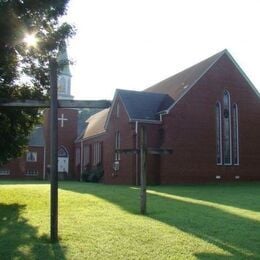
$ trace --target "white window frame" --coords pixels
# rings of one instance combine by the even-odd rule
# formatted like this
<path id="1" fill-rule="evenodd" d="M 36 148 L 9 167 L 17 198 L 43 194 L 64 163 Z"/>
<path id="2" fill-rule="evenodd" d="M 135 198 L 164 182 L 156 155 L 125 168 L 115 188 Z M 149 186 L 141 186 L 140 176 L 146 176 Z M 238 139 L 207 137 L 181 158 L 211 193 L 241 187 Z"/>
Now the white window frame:
<path id="1" fill-rule="evenodd" d="M 225 93 L 227 93 L 228 99 L 228 105 L 229 121 L 229 133 L 230 137 L 229 143 L 230 149 L 229 147 L 230 151 L 229 149 L 230 162 L 229 163 L 225 163 L 225 151 L 223 154 L 223 164 L 228 166 L 232 165 L 233 161 L 232 154 L 232 125 L 231 116 L 232 118 L 231 105 L 231 100 L 229 91 L 225 90 L 224 93 L 225 96 Z M 223 104 L 223 109 L 225 109 L 225 105 Z M 224 103 L 224 96 L 223 97 L 223 101 Z M 223 126 L 224 127 L 225 127 L 224 123 Z M 223 149 L 225 149 L 224 147 L 226 146 L 224 146 Z M 224 130 L 223 132 L 225 132 Z"/>
<path id="2" fill-rule="evenodd" d="M 37 152 L 29 151 L 26 153 L 26 161 L 29 162 L 37 162 Z M 31 155 L 30 157 L 31 153 L 32 155 L 34 156 L 32 157 L 36 159 L 31 159 Z"/>
<path id="3" fill-rule="evenodd" d="M 85 167 L 89 165 L 90 163 L 90 145 L 86 144 L 84 144 L 83 147 L 83 167 Z"/>
<path id="4" fill-rule="evenodd" d="M 97 142 L 93 144 L 93 166 L 97 166 L 100 162 L 101 164 L 101 143 L 99 142 Z"/>
<path id="5" fill-rule="evenodd" d="M 217 161 L 217 165 L 223 165 L 223 160 L 222 143 L 222 109 L 221 104 L 219 101 L 216 103 L 216 109 L 217 107 L 218 105 L 218 112 L 217 109 L 216 110 L 216 118 L 217 116 L 217 111 L 218 113 L 219 125 L 219 129 L 217 129 L 217 124 L 216 127 L 216 134 L 218 130 L 219 132 L 219 141 L 218 139 L 219 144 L 220 148 L 219 146 L 220 152 L 220 160 L 219 164 Z M 217 160 L 217 155 L 216 158 Z M 216 152 L 217 154 L 217 151 Z"/>
<path id="6" fill-rule="evenodd" d="M 10 175 L 10 171 L 11 170 L 7 169 L 2 168 L 1 170 L 0 168 L 0 176 L 9 176 Z"/>
<path id="7" fill-rule="evenodd" d="M 115 149 L 120 149 L 120 144 L 121 140 L 120 133 L 119 131 L 116 131 L 115 136 Z M 120 161 L 121 157 L 120 159 L 120 152 L 115 151 L 115 161 Z"/>
<path id="8" fill-rule="evenodd" d="M 39 175 L 39 171 L 34 169 L 33 170 L 31 169 L 27 169 L 25 175 L 26 176 L 38 176 Z"/>
<path id="9" fill-rule="evenodd" d="M 232 108 L 233 124 L 233 130 L 236 134 L 236 140 L 234 140 L 236 143 L 237 149 L 236 154 L 237 160 L 236 164 L 234 161 L 234 165 L 238 165 L 237 166 L 240 164 L 239 151 L 239 128 L 238 111 L 238 105 L 235 103 L 234 103 Z M 235 120 L 236 122 L 236 129 L 235 126 Z M 235 144 L 233 141 L 233 143 L 233 147 Z M 234 137 L 234 132 L 233 135 Z M 233 148 L 234 151 L 234 147 Z"/>

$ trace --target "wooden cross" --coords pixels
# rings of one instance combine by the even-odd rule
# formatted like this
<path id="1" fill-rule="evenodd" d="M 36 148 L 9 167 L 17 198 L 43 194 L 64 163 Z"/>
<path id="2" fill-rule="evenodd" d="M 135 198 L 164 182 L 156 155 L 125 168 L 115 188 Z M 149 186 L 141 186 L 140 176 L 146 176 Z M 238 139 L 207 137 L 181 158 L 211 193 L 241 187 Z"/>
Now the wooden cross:
<path id="1" fill-rule="evenodd" d="M 65 118 L 64 119 L 64 114 L 62 114 L 60 119 L 59 117 L 58 120 L 61 121 L 61 126 L 63 129 L 64 125 L 64 121 L 67 121 L 69 119 Z"/>
<path id="2" fill-rule="evenodd" d="M 147 134 L 146 130 L 144 126 L 141 126 L 140 131 L 140 149 L 117 149 L 116 151 L 123 153 L 130 154 L 140 154 L 140 213 L 144 215 L 146 214 L 147 210 L 147 202 L 146 183 L 147 173 L 146 175 L 147 169 L 147 164 L 146 157 L 147 159 L 147 154 L 152 154 L 163 155 L 172 154 L 172 149 L 160 148 L 159 149 L 153 148 L 148 148 L 147 145 Z"/>
<path id="3" fill-rule="evenodd" d="M 92 101 L 84 100 L 86 101 L 66 100 L 57 100 L 57 62 L 53 58 L 50 62 L 50 93 L 51 99 L 50 101 L 32 100 L 9 100 L 0 98 L 0 107 L 18 107 L 23 108 L 28 107 L 41 108 L 50 108 L 51 125 L 50 128 L 51 150 L 50 148 L 51 157 L 50 161 L 51 167 L 51 173 L 50 171 L 51 178 L 50 201 L 50 234 L 51 242 L 58 242 L 58 169 L 57 165 L 58 159 L 57 149 L 58 143 L 58 132 L 57 121 L 58 108 L 100 108 L 104 109 L 111 106 L 111 102 L 106 100 L 100 100 Z"/>

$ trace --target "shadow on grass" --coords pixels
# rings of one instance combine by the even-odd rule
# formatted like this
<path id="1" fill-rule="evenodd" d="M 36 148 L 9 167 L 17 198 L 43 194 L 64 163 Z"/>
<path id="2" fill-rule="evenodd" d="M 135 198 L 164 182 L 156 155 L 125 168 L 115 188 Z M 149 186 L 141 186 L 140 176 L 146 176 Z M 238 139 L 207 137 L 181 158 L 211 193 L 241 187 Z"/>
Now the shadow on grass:
<path id="1" fill-rule="evenodd" d="M 208 188 L 208 191 L 200 192 L 201 186 L 182 186 L 185 191 L 181 191 L 181 187 L 175 186 L 165 188 L 163 187 L 150 187 L 152 194 L 148 194 L 148 217 L 175 227 L 182 231 L 195 236 L 224 250 L 225 252 L 230 254 L 230 256 L 204 253 L 196 254 L 197 259 L 219 259 L 223 258 L 246 259 L 260 259 L 260 221 L 253 216 L 244 215 L 243 212 L 236 214 L 233 212 L 212 206 L 203 204 L 203 202 L 216 200 L 218 204 L 228 205 L 239 208 L 239 192 L 234 195 L 234 206 L 231 202 L 232 193 L 231 195 L 228 187 L 222 188 L 222 196 L 219 198 L 217 193 L 215 197 L 212 189 Z M 62 183 L 61 189 L 69 190 L 75 192 L 90 194 L 102 198 L 119 206 L 123 209 L 133 214 L 139 214 L 139 189 L 123 186 L 110 186 L 94 184 Z M 243 204 L 249 210 L 255 211 L 254 203 L 260 198 L 260 193 L 258 190 L 258 197 L 254 198 L 252 209 L 250 207 L 250 202 L 243 198 Z M 250 194 L 250 186 L 241 187 L 243 194 Z M 186 193 L 184 199 L 177 198 Z M 168 194 L 177 196 L 169 197 Z M 224 201 L 227 196 L 229 201 Z M 175 194 L 175 187 L 177 191 Z"/>
<path id="2" fill-rule="evenodd" d="M 34 227 L 28 224 L 27 220 L 21 215 L 26 206 L 18 204 L 0 204 L 0 259 L 66 259 L 64 254 L 65 248 L 61 248 L 59 243 L 54 244 L 50 244 L 48 236 L 43 236 L 39 237 L 37 234 L 37 228 Z"/>

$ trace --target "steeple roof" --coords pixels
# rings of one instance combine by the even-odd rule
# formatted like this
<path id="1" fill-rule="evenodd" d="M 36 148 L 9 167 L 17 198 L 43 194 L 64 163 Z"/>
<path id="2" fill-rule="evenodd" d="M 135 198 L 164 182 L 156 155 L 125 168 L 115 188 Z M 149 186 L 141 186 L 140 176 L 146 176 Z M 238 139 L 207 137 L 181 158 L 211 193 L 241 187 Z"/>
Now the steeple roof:
<path id="1" fill-rule="evenodd" d="M 66 44 L 64 41 L 64 43 L 61 47 L 58 54 L 57 61 L 59 65 L 58 85 L 58 99 L 62 99 L 71 100 L 73 99 L 73 96 L 71 94 L 71 74 L 69 66 L 69 62 Z"/>
<path id="2" fill-rule="evenodd" d="M 69 64 L 69 60 L 68 56 L 66 43 L 64 41 L 64 43 L 60 49 L 57 56 L 57 60 L 58 64 L 62 66 L 60 73 L 61 74 L 71 76 L 71 74 Z"/>

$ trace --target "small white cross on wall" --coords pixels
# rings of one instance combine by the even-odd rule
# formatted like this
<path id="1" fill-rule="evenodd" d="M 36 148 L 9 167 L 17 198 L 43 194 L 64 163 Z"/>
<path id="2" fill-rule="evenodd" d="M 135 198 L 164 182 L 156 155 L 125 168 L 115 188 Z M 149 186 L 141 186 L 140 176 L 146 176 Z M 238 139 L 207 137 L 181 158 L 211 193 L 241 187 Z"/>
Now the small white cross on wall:
<path id="1" fill-rule="evenodd" d="M 67 121 L 69 119 L 65 118 L 64 119 L 64 114 L 61 114 L 61 118 L 58 118 L 59 121 L 61 121 L 61 127 L 64 127 L 64 121 Z"/>

